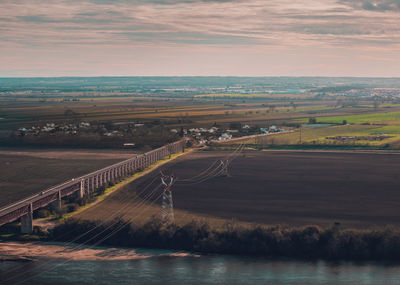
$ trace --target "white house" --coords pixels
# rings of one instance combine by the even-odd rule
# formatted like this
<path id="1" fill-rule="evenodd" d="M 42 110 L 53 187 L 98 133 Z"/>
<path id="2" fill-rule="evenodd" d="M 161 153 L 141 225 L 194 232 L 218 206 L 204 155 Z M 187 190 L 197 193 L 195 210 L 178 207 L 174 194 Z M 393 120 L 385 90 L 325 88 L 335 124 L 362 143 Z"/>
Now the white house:
<path id="1" fill-rule="evenodd" d="M 228 133 L 223 133 L 219 138 L 218 140 L 223 141 L 223 140 L 227 140 L 232 138 L 232 135 L 226 134 Z"/>

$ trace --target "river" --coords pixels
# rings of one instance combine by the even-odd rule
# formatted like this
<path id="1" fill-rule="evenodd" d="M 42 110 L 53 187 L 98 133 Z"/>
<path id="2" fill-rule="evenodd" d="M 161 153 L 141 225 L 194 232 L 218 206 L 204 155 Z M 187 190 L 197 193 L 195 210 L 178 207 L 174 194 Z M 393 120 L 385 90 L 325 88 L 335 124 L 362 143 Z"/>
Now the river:
<path id="1" fill-rule="evenodd" d="M 311 262 L 289 261 L 270 261 L 263 258 L 257 258 L 217 255 L 196 255 L 164 250 L 136 249 L 135 253 L 143 257 L 123 260 L 72 260 L 60 258 L 40 258 L 32 262 L 26 262 L 6 261 L 0 262 L 0 284 L 36 284 L 56 284 L 60 285 L 75 284 L 211 284 L 272 284 L 276 285 L 313 284 L 335 285 L 350 284 L 386 284 L 400 284 L 400 265 L 386 265 L 370 263 L 357 264 L 353 263 L 333 263 L 321 261 Z"/>

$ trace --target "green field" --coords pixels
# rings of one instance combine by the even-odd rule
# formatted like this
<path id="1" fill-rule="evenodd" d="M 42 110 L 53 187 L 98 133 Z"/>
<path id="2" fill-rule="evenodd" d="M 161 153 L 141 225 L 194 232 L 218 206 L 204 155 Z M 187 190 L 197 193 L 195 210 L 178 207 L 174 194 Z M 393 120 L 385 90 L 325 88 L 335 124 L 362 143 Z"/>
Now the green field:
<path id="1" fill-rule="evenodd" d="M 301 129 L 294 129 L 294 132 L 290 133 L 274 134 L 276 135 L 255 138 L 245 141 L 246 144 L 270 145 L 296 145 L 305 144 L 312 145 L 310 144 L 323 145 L 355 145 L 376 146 L 380 146 L 393 143 L 400 141 L 400 126 L 388 126 L 377 128 L 376 126 L 368 125 L 335 125 L 337 126 L 320 127 L 316 128 L 312 127 L 303 127 Z M 345 136 L 360 137 L 372 137 L 383 133 L 391 137 L 381 141 L 361 140 L 346 142 L 336 141 L 331 139 L 327 139 L 327 137 Z M 239 144 L 243 141 L 236 141 L 235 144 Z"/>
<path id="2" fill-rule="evenodd" d="M 319 117 L 315 117 L 318 123 L 334 123 L 339 124 L 346 120 L 350 124 L 395 124 L 393 125 L 400 124 L 400 112 L 385 112 L 383 113 L 372 113 L 356 115 L 329 116 Z M 307 117 L 296 121 L 304 123 L 308 121 Z"/>

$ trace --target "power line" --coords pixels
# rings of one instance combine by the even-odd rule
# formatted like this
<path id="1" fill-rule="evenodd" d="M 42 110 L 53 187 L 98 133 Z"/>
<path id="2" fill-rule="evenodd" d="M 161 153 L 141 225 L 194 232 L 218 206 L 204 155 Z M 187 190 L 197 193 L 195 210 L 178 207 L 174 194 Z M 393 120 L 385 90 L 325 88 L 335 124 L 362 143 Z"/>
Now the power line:
<path id="1" fill-rule="evenodd" d="M 161 173 L 161 178 L 162 184 L 159 185 L 149 193 L 139 202 L 138 202 L 134 208 L 138 209 L 143 207 L 147 200 L 152 198 L 159 187 L 164 185 L 164 192 L 151 202 L 145 209 L 149 207 L 162 196 L 163 197 L 162 204 L 162 211 L 163 221 L 170 222 L 174 222 L 174 218 L 172 194 L 171 188 L 176 179 L 173 175 L 165 175 Z M 214 169 L 207 173 L 219 160 L 215 161 L 212 165 L 200 173 L 190 178 L 182 181 L 188 181 L 195 180 L 192 184 L 198 184 L 217 176 L 224 174 L 228 174 L 228 165 L 236 158 L 237 158 L 244 148 L 243 142 L 235 151 L 222 160 L 220 160 L 221 163 Z M 88 248 L 91 248 L 103 242 L 117 233 L 131 222 L 135 218 L 131 218 L 119 225 L 117 221 L 109 225 L 101 231 L 84 242 L 72 248 L 71 250 L 78 250 L 87 243 L 104 233 L 116 225 L 118 227 L 111 232 Z M 73 240 L 69 244 L 79 239 L 106 223 L 104 220 L 101 224 L 96 226 Z M 121 207 L 118 211 L 112 215 L 116 216 L 118 212 L 123 212 L 130 203 L 128 200 L 125 206 Z M 43 271 L 29 278 L 15 284 L 20 284 L 44 273 Z M 143 189 L 142 194 L 155 180 L 155 179 Z M 8 281 L 16 278 L 19 276 L 13 276 L 13 277 L 2 281 Z M 61 264 L 64 264 L 72 260 L 71 258 Z M 47 271 L 49 271 L 60 265 L 57 265 Z M 134 217 L 136 217 L 142 214 L 140 213 Z M 232 159 L 228 158 L 232 157 Z"/>
<path id="2" fill-rule="evenodd" d="M 72 244 L 85 236 L 96 229 L 104 225 L 109 221 L 118 216 L 120 212 L 124 212 L 128 206 L 130 206 L 132 201 L 136 200 L 138 199 L 135 197 L 131 201 L 127 200 L 123 206 L 119 208 L 119 210 L 110 215 L 111 219 L 107 221 L 103 221 L 95 226 L 89 230 L 76 237 L 72 240 L 63 245 L 65 246 L 73 245 Z M 87 240 L 71 248 L 70 251 L 78 250 L 84 245 L 97 237 L 105 232 L 118 222 L 113 222 L 100 232 L 91 237 Z M 155 192 L 161 185 L 160 183 L 155 189 L 148 193 L 139 201 L 134 205 L 133 209 L 138 209 L 142 207 L 146 200 L 150 199 L 154 196 Z M 22 274 L 16 275 L 10 278 L 2 281 L 7 281 L 12 280 L 22 275 L 26 274 L 26 271 Z M 140 192 L 142 193 L 156 180 L 154 179 Z M 43 267 L 49 263 L 51 263 L 51 260 L 40 265 L 39 267 Z M 123 216 L 120 217 L 123 218 Z M 34 269 L 37 270 L 37 268 Z"/>
<path id="3" fill-rule="evenodd" d="M 86 248 L 91 249 L 118 232 L 124 227 L 130 223 L 133 219 L 140 215 L 140 213 L 133 218 L 130 219 L 126 222 L 121 225 L 115 230 L 114 230 L 109 234 L 105 237 L 101 239 L 97 242 Z M 87 243 L 100 235 L 104 233 L 115 225 L 117 225 L 117 221 L 108 226 L 99 233 L 92 237 L 88 240 L 68 250 L 70 252 L 74 251 L 79 250 Z M 67 260 L 59 264 L 55 265 L 47 270 L 43 271 L 18 282 L 14 285 L 21 284 L 46 272 L 48 272 L 61 265 L 65 265 L 73 259 L 69 257 Z M 17 275 L 5 280 L 3 280 L 4 282 L 12 280 L 24 275 L 32 269 L 26 271 L 22 274 Z M 35 268 L 35 270 L 48 264 L 53 262 L 51 261 L 44 263 Z M 151 206 L 153 203 L 159 199 L 161 195 L 159 195 L 156 199 L 151 202 L 145 209 Z M 154 195 L 154 191 L 158 189 L 162 185 L 158 185 L 151 193 L 150 197 Z M 138 208 L 142 207 L 146 201 L 142 199 L 141 204 Z M 67 250 L 63 251 L 66 252 Z"/>

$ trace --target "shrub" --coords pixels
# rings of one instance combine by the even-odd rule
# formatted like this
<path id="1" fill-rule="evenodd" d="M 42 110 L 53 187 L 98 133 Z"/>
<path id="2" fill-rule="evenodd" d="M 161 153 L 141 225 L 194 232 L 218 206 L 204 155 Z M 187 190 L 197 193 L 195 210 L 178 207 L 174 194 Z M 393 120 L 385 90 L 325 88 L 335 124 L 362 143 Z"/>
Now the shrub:
<path id="1" fill-rule="evenodd" d="M 104 193 L 106 189 L 107 188 L 103 185 L 99 187 L 96 191 L 97 194 L 100 195 L 104 194 Z"/>
<path id="2" fill-rule="evenodd" d="M 96 199 L 93 196 L 93 194 L 88 194 L 90 195 L 85 195 L 81 198 L 77 199 L 76 202 L 78 205 L 83 206 L 94 201 Z"/>
<path id="3" fill-rule="evenodd" d="M 391 228 L 380 230 L 342 230 L 338 227 L 324 229 L 317 226 L 309 226 L 297 228 L 283 228 L 279 226 L 240 226 L 233 222 L 227 224 L 219 228 L 213 228 L 207 223 L 194 221 L 182 226 L 174 224 L 164 225 L 160 219 L 154 218 L 143 225 L 126 224 L 120 217 L 109 223 L 70 220 L 56 227 L 54 231 L 54 237 L 61 237 L 65 240 L 70 240 L 77 236 L 84 235 L 79 242 L 84 242 L 89 238 L 83 234 L 91 230 L 90 236 L 97 236 L 89 242 L 94 243 L 98 242 L 109 245 L 178 249 L 208 253 L 217 253 L 251 255 L 270 257 L 284 257 L 306 259 L 314 259 L 318 258 L 334 260 L 400 260 L 400 230 Z"/>
<path id="4" fill-rule="evenodd" d="M 309 120 L 309 124 L 316 124 L 317 122 L 316 118 L 311 118 L 310 116 Z"/>
<path id="5" fill-rule="evenodd" d="M 72 204 L 68 204 L 67 207 L 67 212 L 70 213 L 75 211 L 78 210 L 79 206 L 79 204 L 73 203 Z"/>
<path id="6" fill-rule="evenodd" d="M 34 218 L 45 218 L 50 216 L 51 214 L 51 213 L 48 209 L 44 208 L 41 208 L 34 212 Z"/>

